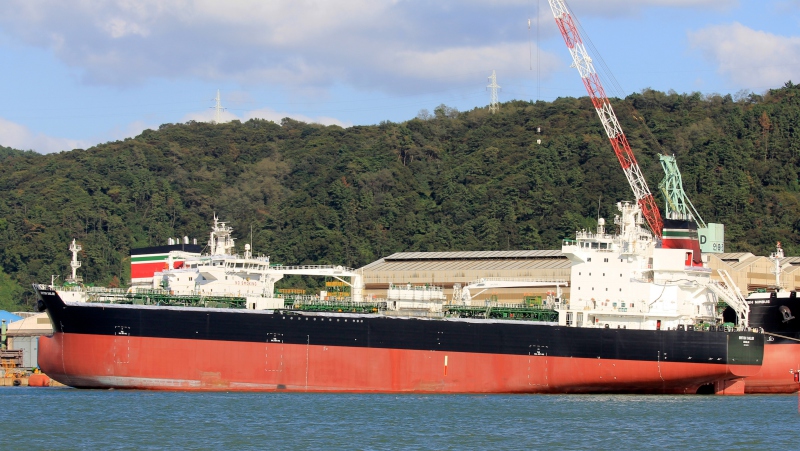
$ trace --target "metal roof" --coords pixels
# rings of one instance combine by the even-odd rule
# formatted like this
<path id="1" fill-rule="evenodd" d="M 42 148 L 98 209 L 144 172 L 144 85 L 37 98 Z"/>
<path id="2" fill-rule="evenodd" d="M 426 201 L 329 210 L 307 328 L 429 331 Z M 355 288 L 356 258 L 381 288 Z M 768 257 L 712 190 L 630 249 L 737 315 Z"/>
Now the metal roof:
<path id="1" fill-rule="evenodd" d="M 565 258 L 561 250 L 517 250 L 513 251 L 467 251 L 445 252 L 402 252 L 396 253 L 384 258 L 385 261 L 406 260 L 462 260 L 485 259 L 514 259 L 521 258 L 525 259 L 536 258 Z"/>
<path id="2" fill-rule="evenodd" d="M 788 263 L 789 264 L 794 265 L 792 266 L 800 265 L 800 257 L 787 257 L 783 259 L 782 258 L 781 264 L 784 265 Z"/>
<path id="3" fill-rule="evenodd" d="M 360 269 L 367 271 L 436 271 L 503 270 L 536 269 L 563 269 L 568 268 L 572 265 L 560 250 L 523 250 L 521 251 L 472 251 L 450 252 L 404 252 L 396 253 L 371 263 Z"/>
<path id="4" fill-rule="evenodd" d="M 752 253 L 746 252 L 741 252 L 737 253 L 728 253 L 710 254 L 721 260 L 727 262 L 735 261 L 740 262 L 744 260 L 754 256 Z"/>

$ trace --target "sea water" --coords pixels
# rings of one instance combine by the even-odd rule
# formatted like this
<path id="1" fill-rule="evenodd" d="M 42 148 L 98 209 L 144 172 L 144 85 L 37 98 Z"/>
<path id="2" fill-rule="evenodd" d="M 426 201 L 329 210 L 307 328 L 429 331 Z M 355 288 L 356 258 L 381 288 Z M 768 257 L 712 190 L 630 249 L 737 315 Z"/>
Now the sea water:
<path id="1" fill-rule="evenodd" d="M 53 450 L 90 450 L 226 449 L 237 450 L 296 449 L 576 449 L 791 450 L 800 449 L 800 419 L 797 395 L 747 396 L 529 395 L 398 395 L 267 393 L 203 393 L 8 387 L 0 389 L 0 449 Z"/>

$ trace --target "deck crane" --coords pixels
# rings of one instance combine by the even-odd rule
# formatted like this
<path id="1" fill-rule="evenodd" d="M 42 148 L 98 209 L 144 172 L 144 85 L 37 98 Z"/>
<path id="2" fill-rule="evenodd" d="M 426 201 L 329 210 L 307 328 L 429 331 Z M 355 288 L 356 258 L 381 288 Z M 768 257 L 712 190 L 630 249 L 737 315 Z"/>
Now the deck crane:
<path id="1" fill-rule="evenodd" d="M 654 235 L 661 239 L 663 228 L 663 221 L 655 200 L 649 189 L 638 164 L 601 83 L 592 61 L 585 48 L 581 37 L 564 0 L 548 0 L 558 27 L 572 56 L 574 64 L 578 71 L 629 183 L 644 217 Z"/>
<path id="2" fill-rule="evenodd" d="M 659 188 L 662 192 L 666 201 L 664 213 L 666 218 L 693 221 L 697 224 L 700 250 L 704 253 L 723 253 L 725 249 L 724 242 L 724 224 L 716 223 L 705 223 L 700 215 L 683 189 L 682 177 L 676 162 L 675 156 L 659 155 L 660 161 L 666 177 L 659 183 Z"/>
<path id="3" fill-rule="evenodd" d="M 660 161 L 665 174 L 665 177 L 659 185 L 666 201 L 665 210 L 665 217 L 672 219 L 682 219 L 695 221 L 699 228 L 707 228 L 707 224 L 703 220 L 686 194 L 683 188 L 682 178 L 674 156 L 660 155 Z"/>

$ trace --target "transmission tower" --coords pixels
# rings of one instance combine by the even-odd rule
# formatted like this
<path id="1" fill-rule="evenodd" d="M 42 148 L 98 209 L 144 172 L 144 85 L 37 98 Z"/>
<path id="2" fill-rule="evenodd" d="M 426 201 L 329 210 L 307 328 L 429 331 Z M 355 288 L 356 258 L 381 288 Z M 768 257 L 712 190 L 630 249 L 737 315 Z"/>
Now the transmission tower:
<path id="1" fill-rule="evenodd" d="M 217 90 L 217 94 L 214 100 L 216 102 L 214 107 L 210 107 L 215 109 L 215 119 L 213 123 L 218 124 L 222 123 L 221 114 L 225 109 L 226 108 L 223 108 L 221 104 L 221 99 L 220 92 L 221 91 Z"/>
<path id="2" fill-rule="evenodd" d="M 493 114 L 499 111 L 498 92 L 497 92 L 500 87 L 497 83 L 495 70 L 493 70 L 492 75 L 488 78 L 492 84 L 486 86 L 491 89 L 491 96 L 489 110 Z"/>

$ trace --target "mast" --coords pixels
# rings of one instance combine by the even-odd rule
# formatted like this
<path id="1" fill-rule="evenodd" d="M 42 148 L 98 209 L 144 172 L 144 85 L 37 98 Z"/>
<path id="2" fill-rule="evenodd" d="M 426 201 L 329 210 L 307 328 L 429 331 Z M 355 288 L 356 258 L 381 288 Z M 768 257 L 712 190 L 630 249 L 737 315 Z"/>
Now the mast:
<path id="1" fill-rule="evenodd" d="M 625 135 L 620 125 L 584 45 L 576 26 L 564 0 L 548 0 L 555 19 L 578 71 L 629 183 L 644 217 L 653 233 L 658 237 L 662 237 L 663 221 L 654 198 L 650 191 L 638 165 Z"/>

